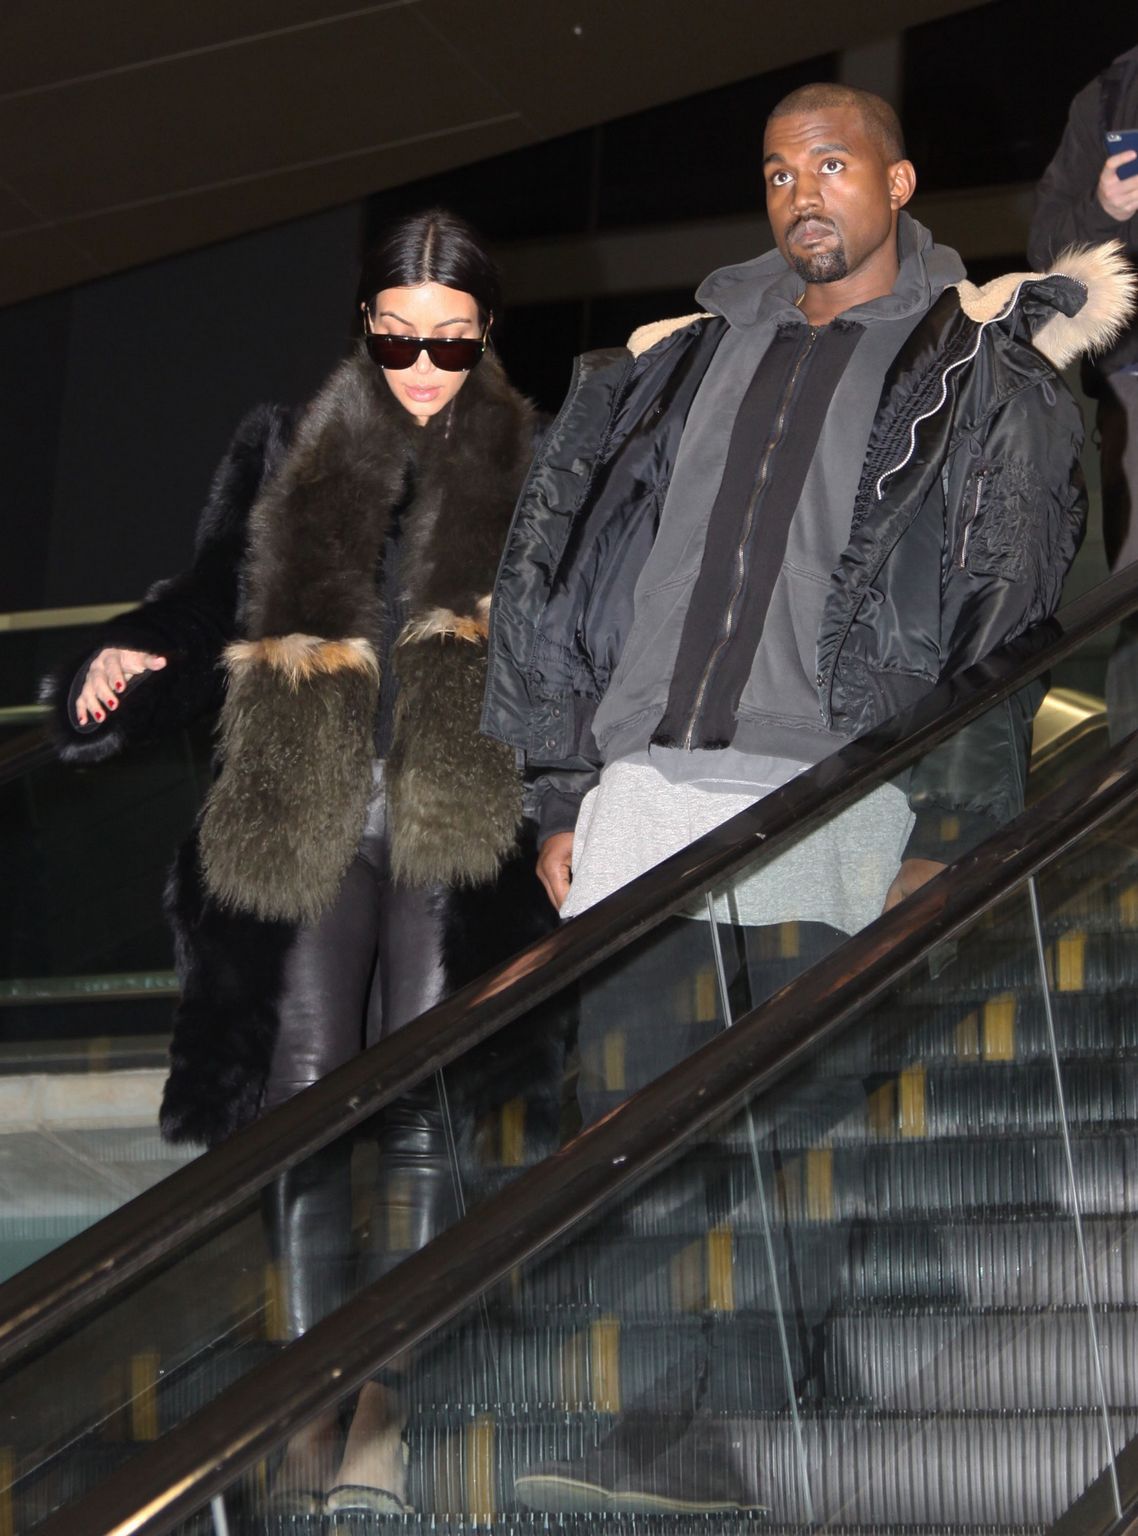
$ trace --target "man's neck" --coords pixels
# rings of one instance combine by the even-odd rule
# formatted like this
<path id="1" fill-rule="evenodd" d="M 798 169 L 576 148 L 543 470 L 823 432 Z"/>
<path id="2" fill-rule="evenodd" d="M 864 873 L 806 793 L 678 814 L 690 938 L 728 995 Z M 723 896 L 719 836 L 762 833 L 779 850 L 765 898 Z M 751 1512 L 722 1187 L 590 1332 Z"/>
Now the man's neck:
<path id="1" fill-rule="evenodd" d="M 895 264 L 891 274 L 875 273 L 855 274 L 836 282 L 825 284 L 807 284 L 798 306 L 811 325 L 823 326 L 847 311 L 892 293 L 899 273 L 899 265 Z"/>

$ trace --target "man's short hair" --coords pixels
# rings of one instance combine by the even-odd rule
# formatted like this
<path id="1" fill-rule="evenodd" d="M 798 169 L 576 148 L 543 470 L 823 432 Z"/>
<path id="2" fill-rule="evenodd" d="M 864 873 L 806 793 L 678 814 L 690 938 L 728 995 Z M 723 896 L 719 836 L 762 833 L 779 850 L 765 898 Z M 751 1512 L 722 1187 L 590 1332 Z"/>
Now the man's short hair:
<path id="1" fill-rule="evenodd" d="M 804 85 L 790 93 L 777 104 L 769 115 L 768 122 L 791 115 L 832 108 L 852 107 L 858 111 L 866 130 L 890 165 L 906 158 L 903 130 L 895 110 L 884 98 L 861 89 L 836 83 L 823 83 Z"/>

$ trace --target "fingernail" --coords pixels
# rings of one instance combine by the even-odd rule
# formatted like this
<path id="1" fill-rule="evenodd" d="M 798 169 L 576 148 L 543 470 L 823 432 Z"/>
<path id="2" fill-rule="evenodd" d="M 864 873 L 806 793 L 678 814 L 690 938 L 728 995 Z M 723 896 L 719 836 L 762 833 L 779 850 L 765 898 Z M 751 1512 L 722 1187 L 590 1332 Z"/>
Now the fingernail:
<path id="1" fill-rule="evenodd" d="M 96 710 L 94 713 L 96 721 L 100 722 L 104 719 L 104 715 L 102 711 Z"/>
<path id="2" fill-rule="evenodd" d="M 114 684 L 114 688 L 116 692 L 121 692 L 125 686 L 124 682 L 120 680 Z"/>

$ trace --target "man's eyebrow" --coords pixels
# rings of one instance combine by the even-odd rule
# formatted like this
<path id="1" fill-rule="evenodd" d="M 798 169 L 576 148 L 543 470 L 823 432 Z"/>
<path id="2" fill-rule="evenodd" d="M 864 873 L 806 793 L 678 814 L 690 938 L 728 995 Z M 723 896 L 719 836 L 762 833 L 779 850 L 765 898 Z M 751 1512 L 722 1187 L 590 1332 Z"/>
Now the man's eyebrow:
<path id="1" fill-rule="evenodd" d="M 812 155 L 828 154 L 838 152 L 849 154 L 853 152 L 847 144 L 840 142 L 814 145 L 808 152 Z M 765 156 L 763 162 L 764 166 L 774 163 L 785 163 L 784 157 L 777 152 L 772 152 Z"/>

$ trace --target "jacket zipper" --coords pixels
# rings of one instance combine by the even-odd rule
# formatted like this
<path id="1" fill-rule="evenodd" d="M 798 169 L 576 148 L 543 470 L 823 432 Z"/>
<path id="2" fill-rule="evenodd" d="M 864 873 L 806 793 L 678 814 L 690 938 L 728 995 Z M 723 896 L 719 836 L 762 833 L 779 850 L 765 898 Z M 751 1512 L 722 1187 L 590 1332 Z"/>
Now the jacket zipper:
<path id="1" fill-rule="evenodd" d="M 966 560 L 969 543 L 974 524 L 979 512 L 987 470 L 982 469 L 977 472 L 975 487 L 975 492 L 971 511 L 965 522 L 963 530 L 958 558 L 956 564 L 960 570 L 966 569 Z"/>
<path id="2" fill-rule="evenodd" d="M 757 502 L 766 482 L 771 458 L 783 435 L 789 403 L 799 374 L 817 339 L 818 330 L 811 325 L 806 345 L 801 351 L 782 394 L 773 432 L 766 445 L 757 478 L 749 499 L 736 554 L 736 581 L 727 607 L 722 634 L 712 651 L 703 671 L 683 741 L 684 748 L 691 751 L 697 723 L 716 662 L 732 636 L 737 602 L 743 589 L 745 574 L 745 551 L 752 529 Z"/>

